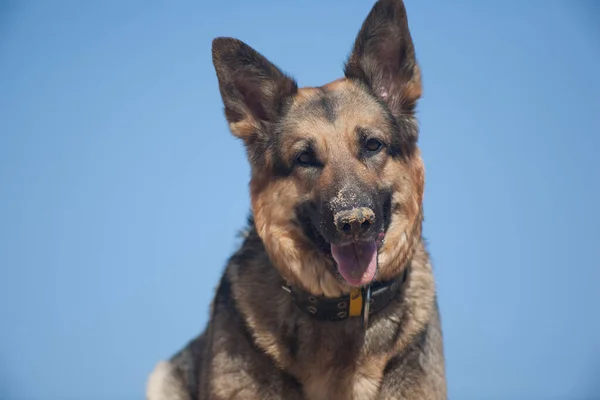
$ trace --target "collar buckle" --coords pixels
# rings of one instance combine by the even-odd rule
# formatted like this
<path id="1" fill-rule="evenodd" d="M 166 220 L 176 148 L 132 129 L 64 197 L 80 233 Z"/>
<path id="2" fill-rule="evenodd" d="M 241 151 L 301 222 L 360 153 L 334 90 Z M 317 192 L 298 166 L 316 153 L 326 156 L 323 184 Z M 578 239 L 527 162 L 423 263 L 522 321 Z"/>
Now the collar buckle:
<path id="1" fill-rule="evenodd" d="M 369 317 L 370 313 L 371 297 L 371 287 L 370 285 L 366 287 L 363 311 L 363 324 L 365 331 L 368 327 Z"/>

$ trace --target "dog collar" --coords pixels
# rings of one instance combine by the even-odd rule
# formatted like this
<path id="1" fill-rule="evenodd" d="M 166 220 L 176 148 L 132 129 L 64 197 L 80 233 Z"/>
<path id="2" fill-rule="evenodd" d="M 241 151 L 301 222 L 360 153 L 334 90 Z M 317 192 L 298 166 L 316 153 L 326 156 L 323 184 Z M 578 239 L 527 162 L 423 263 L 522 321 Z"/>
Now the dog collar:
<path id="1" fill-rule="evenodd" d="M 369 315 L 379 312 L 386 307 L 407 279 L 409 267 L 405 269 L 400 280 L 394 280 L 379 282 L 375 282 L 366 287 L 352 289 L 349 295 L 333 298 L 313 295 L 290 285 L 283 285 L 282 288 L 290 294 L 295 305 L 304 312 L 320 320 L 339 321 L 352 317 L 363 316 L 365 327 L 367 326 Z"/>

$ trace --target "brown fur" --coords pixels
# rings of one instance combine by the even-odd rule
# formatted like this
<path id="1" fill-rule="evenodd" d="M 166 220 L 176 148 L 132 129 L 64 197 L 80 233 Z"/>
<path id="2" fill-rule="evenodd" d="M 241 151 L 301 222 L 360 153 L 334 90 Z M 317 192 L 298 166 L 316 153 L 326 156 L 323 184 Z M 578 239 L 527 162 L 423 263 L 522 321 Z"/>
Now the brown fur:
<path id="1" fill-rule="evenodd" d="M 148 400 L 191 399 L 446 399 L 446 389 L 442 337 L 433 274 L 421 234 L 425 168 L 417 146 L 418 130 L 413 111 L 421 94 L 421 77 L 401 0 L 379 0 L 360 30 L 345 70 L 345 77 L 320 87 L 298 88 L 295 82 L 253 49 L 236 39 L 218 38 L 213 43 L 213 58 L 231 132 L 244 141 L 252 169 L 250 185 L 252 217 L 242 246 L 230 259 L 211 307 L 211 318 L 205 331 L 167 362 L 160 363 L 150 378 L 147 395 Z M 335 209 L 359 205 L 358 197 L 384 198 L 382 193 L 390 193 L 389 212 L 384 241 L 378 252 L 378 281 L 398 280 L 408 267 L 408 278 L 396 296 L 383 310 L 371 316 L 367 330 L 359 317 L 334 322 L 318 320 L 298 309 L 281 285 L 286 283 L 317 296 L 336 297 L 349 293 L 351 287 L 336 272 L 335 263 L 306 232 L 299 209 L 304 204 L 325 204 L 324 215 Z M 303 152 L 315 158 L 308 167 L 295 164 Z M 372 138 L 383 147 L 369 154 L 364 146 Z M 330 219 L 321 216 L 318 224 L 331 225 Z M 382 212 L 370 215 L 381 224 Z"/>

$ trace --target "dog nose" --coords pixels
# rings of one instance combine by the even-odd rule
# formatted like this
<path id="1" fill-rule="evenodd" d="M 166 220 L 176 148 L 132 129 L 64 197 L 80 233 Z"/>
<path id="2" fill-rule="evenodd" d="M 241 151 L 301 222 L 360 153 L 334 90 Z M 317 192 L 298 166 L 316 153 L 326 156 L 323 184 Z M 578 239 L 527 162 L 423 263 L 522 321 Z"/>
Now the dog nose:
<path id="1" fill-rule="evenodd" d="M 350 237 L 357 237 L 365 234 L 375 222 L 375 214 L 370 208 L 364 207 L 360 207 L 349 210 L 338 212 L 334 217 L 335 226 L 342 235 Z"/>

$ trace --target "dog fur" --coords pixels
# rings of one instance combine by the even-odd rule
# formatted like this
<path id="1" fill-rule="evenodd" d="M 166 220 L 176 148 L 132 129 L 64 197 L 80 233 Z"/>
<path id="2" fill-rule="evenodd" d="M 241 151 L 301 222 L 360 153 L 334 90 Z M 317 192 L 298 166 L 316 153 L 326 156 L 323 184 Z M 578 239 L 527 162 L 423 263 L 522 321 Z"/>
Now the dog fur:
<path id="1" fill-rule="evenodd" d="M 380 0 L 374 5 L 357 36 L 342 78 L 320 87 L 299 88 L 296 82 L 255 50 L 235 38 L 216 38 L 211 51 L 230 131 L 244 142 L 252 172 L 250 186 L 252 213 L 241 247 L 229 260 L 214 297 L 206 330 L 170 359 L 157 364 L 148 381 L 147 400 L 286 399 L 365 399 L 447 399 L 442 334 L 432 269 L 421 231 L 423 216 L 424 167 L 417 144 L 418 127 L 414 112 L 421 93 L 421 78 L 402 0 Z M 287 285 L 320 298 L 334 298 L 348 295 L 354 287 L 342 275 L 329 247 L 348 239 L 338 223 L 340 212 L 368 208 L 371 221 L 351 234 L 366 240 L 378 236 L 376 281 L 399 281 L 405 275 L 401 288 L 384 309 L 371 315 L 365 327 L 362 318 L 353 317 L 338 321 L 323 321 L 299 309 L 283 286 Z"/>

